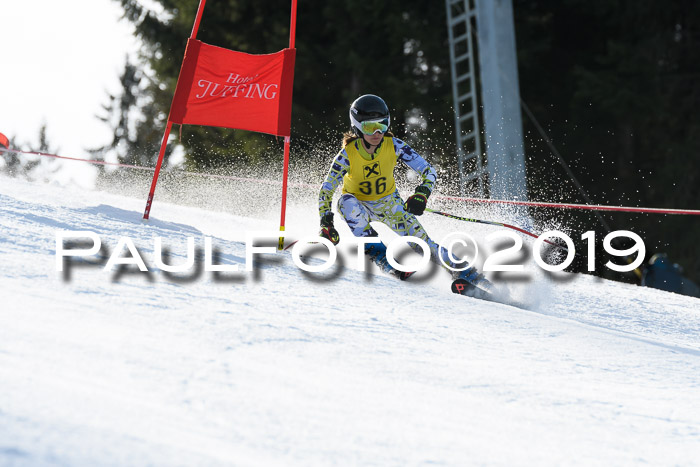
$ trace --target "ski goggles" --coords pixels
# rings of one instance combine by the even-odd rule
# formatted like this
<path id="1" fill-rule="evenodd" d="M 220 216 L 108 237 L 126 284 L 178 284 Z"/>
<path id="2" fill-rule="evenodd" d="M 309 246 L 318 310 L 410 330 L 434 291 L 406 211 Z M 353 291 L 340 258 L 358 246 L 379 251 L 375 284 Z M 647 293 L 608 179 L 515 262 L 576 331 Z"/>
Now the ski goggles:
<path id="1" fill-rule="evenodd" d="M 360 131 L 366 135 L 372 135 L 377 132 L 386 133 L 389 127 L 389 119 L 387 118 L 377 120 L 367 120 L 360 123 Z"/>

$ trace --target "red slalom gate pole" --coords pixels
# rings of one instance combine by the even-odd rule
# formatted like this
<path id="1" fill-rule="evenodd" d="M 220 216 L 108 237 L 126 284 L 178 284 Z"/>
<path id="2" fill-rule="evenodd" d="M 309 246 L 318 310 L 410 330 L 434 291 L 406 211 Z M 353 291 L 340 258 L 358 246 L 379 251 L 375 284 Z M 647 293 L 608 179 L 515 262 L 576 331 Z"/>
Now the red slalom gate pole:
<path id="1" fill-rule="evenodd" d="M 295 46 L 295 42 L 296 22 L 297 0 L 292 0 L 291 11 L 290 29 L 290 33 L 289 48 L 294 50 Z"/>
<path id="2" fill-rule="evenodd" d="M 288 167 L 289 161 L 290 141 L 290 137 L 285 137 L 284 154 L 283 170 L 282 193 L 281 209 L 280 232 L 281 232 L 278 243 L 278 250 L 283 250 L 284 246 L 284 238 L 283 233 L 285 230 L 286 206 L 288 179 Z"/>
<path id="3" fill-rule="evenodd" d="M 284 238 L 286 211 L 288 176 L 289 157 L 290 145 L 290 136 L 286 136 L 284 140 L 283 180 L 282 185 L 281 212 L 280 225 L 280 235 L 278 243 L 278 250 L 280 251 L 284 249 Z M 297 0 L 292 0 L 291 10 L 290 31 L 289 48 L 294 50 L 295 46 L 296 15 L 297 5 Z"/>
<path id="4" fill-rule="evenodd" d="M 158 179 L 168 141 L 172 126 L 169 116 L 161 145 L 155 170 L 143 217 L 144 222 L 149 219 L 152 204 Z M 203 13 L 203 10 L 207 0 L 200 0 L 196 16 L 190 38 L 195 39 L 197 34 Z"/>
<path id="5" fill-rule="evenodd" d="M 149 220 L 150 212 L 159 174 L 162 164 L 166 147 L 167 147 L 167 141 L 171 131 L 172 123 L 168 120 L 161 145 L 159 154 L 155 170 L 144 213 L 143 220 Z"/>
<path id="6" fill-rule="evenodd" d="M 193 27 L 190 38 L 195 39 L 198 31 L 202 16 L 204 7 L 206 2 L 206 0 L 200 0 L 199 4 L 198 9 Z"/>

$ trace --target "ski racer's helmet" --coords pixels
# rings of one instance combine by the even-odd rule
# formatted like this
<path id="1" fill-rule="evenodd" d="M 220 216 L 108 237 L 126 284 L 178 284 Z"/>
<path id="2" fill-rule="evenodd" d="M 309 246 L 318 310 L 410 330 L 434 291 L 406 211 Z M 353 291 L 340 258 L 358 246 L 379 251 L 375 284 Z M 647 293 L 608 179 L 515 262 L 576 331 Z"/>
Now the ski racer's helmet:
<path id="1" fill-rule="evenodd" d="M 390 113 L 388 107 L 382 98 L 371 94 L 366 94 L 356 99 L 352 104 L 350 108 L 349 114 L 352 127 L 356 135 L 361 136 L 362 134 L 371 135 L 379 131 L 383 133 L 387 131 L 390 125 Z"/>

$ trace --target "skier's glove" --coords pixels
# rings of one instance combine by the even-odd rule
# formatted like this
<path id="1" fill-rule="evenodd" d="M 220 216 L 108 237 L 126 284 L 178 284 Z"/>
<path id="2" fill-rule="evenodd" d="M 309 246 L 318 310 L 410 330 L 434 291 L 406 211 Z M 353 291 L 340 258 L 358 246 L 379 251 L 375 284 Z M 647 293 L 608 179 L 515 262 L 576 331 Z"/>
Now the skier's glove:
<path id="1" fill-rule="evenodd" d="M 334 227 L 333 219 L 334 215 L 331 211 L 322 215 L 320 223 L 321 227 L 320 236 L 325 238 L 331 241 L 336 246 L 339 242 L 339 235 L 337 231 Z"/>
<path id="2" fill-rule="evenodd" d="M 423 214 L 425 210 L 427 204 L 427 200 L 430 195 L 430 190 L 424 186 L 420 186 L 416 188 L 415 193 L 408 198 L 404 204 L 404 208 L 407 212 L 418 216 Z"/>

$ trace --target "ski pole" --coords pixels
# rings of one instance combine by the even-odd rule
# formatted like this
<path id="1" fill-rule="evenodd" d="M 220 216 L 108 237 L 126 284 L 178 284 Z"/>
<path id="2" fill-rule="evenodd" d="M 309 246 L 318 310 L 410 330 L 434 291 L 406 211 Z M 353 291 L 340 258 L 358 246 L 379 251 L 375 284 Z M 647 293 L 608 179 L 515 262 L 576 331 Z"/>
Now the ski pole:
<path id="1" fill-rule="evenodd" d="M 427 208 L 424 211 L 440 215 L 450 218 L 463 221 L 504 227 L 512 229 L 524 234 L 528 235 L 534 238 L 538 238 L 538 235 L 535 234 L 519 227 L 504 223 L 475 219 L 463 217 Z M 543 239 L 544 242 L 562 250 L 568 252 L 568 249 L 564 246 L 552 242 L 546 239 Z"/>

